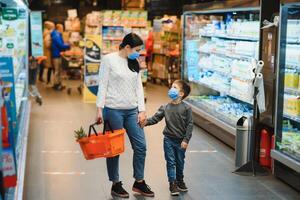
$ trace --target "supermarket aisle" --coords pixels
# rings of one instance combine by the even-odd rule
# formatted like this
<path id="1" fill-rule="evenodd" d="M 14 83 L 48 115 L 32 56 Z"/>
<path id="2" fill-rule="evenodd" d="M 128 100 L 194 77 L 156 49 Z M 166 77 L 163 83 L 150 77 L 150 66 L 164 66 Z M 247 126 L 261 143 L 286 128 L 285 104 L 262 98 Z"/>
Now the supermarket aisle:
<path id="1" fill-rule="evenodd" d="M 28 148 L 27 170 L 24 195 L 26 200 L 101 200 L 112 199 L 110 195 L 110 184 L 107 180 L 105 163 L 104 158 L 92 161 L 85 161 L 82 156 L 79 147 L 75 142 L 73 135 L 73 130 L 81 126 L 87 127 L 93 121 L 95 113 L 95 106 L 82 103 L 80 95 L 76 94 L 69 96 L 65 93 L 58 93 L 48 89 L 42 89 L 45 103 L 42 107 L 33 104 L 32 109 Z M 284 184 L 270 176 L 257 178 L 238 176 L 231 173 L 234 165 L 233 158 L 235 152 L 200 129 L 196 127 L 194 133 L 187 156 L 186 173 L 186 182 L 190 188 L 190 192 L 177 198 L 172 198 L 169 194 L 162 148 L 162 135 L 163 123 L 160 124 L 146 129 L 148 152 L 146 167 L 146 180 L 156 193 L 155 200 L 183 199 L 188 200 L 221 200 L 226 199 L 230 200 L 257 199 L 284 199 L 291 200 L 300 198 L 300 194 L 291 189 Z M 149 199 L 133 195 L 130 190 L 133 184 L 132 173 L 132 152 L 128 144 L 126 154 L 121 156 L 121 176 L 126 189 L 131 193 L 131 199 Z M 162 103 L 167 102 L 167 89 L 159 86 L 148 85 L 148 115 L 153 114 Z"/>

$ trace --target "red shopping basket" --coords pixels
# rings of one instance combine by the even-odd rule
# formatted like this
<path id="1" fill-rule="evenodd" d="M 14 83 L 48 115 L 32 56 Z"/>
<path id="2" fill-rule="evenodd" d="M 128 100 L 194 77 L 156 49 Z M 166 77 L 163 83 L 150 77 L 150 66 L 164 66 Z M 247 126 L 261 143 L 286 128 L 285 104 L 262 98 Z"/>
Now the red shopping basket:
<path id="1" fill-rule="evenodd" d="M 83 153 L 86 160 L 91 160 L 97 158 L 106 157 L 104 158 L 112 157 L 116 156 L 124 152 L 125 148 L 125 138 L 124 136 L 126 131 L 125 129 L 113 130 L 112 130 L 110 125 L 108 121 L 104 121 L 104 128 L 102 133 L 97 133 L 95 126 L 97 123 L 91 125 L 90 124 L 88 137 L 85 137 L 78 140 L 79 143 Z M 106 125 L 108 125 L 109 129 L 109 131 L 105 131 L 106 129 Z M 95 132 L 92 136 L 91 134 L 92 130 Z"/>

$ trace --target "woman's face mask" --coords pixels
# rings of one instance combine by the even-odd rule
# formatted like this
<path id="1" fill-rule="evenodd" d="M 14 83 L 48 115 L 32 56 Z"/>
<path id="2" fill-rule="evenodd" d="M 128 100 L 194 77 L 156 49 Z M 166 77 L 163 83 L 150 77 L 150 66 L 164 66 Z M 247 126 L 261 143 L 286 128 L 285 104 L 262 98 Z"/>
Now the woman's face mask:
<path id="1" fill-rule="evenodd" d="M 128 58 L 132 60 L 137 60 L 135 59 L 139 58 L 140 54 L 138 52 L 134 51 L 134 52 L 128 55 Z"/>
<path id="2" fill-rule="evenodd" d="M 135 48 L 129 48 L 131 49 L 131 53 L 128 54 L 128 58 L 131 60 L 135 60 L 139 58 L 140 54 L 139 51 L 140 53 L 141 48 L 137 47 Z"/>

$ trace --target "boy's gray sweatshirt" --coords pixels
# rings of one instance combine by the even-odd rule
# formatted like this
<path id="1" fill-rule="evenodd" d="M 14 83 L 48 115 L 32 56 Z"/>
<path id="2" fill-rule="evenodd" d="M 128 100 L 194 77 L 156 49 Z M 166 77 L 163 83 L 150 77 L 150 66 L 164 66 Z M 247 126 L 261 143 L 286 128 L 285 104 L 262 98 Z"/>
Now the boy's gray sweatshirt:
<path id="1" fill-rule="evenodd" d="M 163 133 L 164 135 L 175 139 L 179 139 L 184 141 L 184 142 L 188 143 L 192 135 L 193 128 L 192 111 L 190 107 L 186 104 L 186 103 L 182 102 L 179 104 L 174 104 L 170 103 L 166 105 L 160 107 L 159 109 L 154 116 L 148 119 L 147 120 L 146 126 L 157 124 L 159 122 L 165 117 L 166 126 L 165 127 Z"/>

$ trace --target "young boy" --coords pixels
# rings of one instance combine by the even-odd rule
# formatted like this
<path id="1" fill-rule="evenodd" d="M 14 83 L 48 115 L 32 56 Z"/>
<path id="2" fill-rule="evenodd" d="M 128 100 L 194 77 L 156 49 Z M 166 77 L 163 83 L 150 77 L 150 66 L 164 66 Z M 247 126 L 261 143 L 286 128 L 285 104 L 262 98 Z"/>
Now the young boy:
<path id="1" fill-rule="evenodd" d="M 163 132 L 164 136 L 164 147 L 165 157 L 167 164 L 167 169 L 168 179 L 170 184 L 169 188 L 172 196 L 176 196 L 179 195 L 179 191 L 185 192 L 189 191 L 183 180 L 184 175 L 183 174 L 185 158 L 185 153 L 192 135 L 193 128 L 192 111 L 190 107 L 182 101 L 189 95 L 191 89 L 189 85 L 185 81 L 177 80 L 172 84 L 172 88 L 169 90 L 168 94 L 172 101 L 166 105 L 160 107 L 156 114 L 152 117 L 147 120 L 144 125 L 148 126 L 156 124 L 162 120 L 165 117 L 166 126 Z"/>

